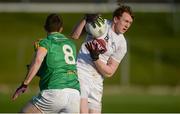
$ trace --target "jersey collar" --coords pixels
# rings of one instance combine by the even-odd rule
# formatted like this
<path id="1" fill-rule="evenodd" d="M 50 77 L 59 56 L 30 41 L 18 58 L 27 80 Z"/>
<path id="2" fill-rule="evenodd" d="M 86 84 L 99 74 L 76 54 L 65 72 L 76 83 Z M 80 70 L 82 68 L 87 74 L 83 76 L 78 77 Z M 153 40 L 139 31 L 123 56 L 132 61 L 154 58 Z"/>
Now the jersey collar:
<path id="1" fill-rule="evenodd" d="M 64 35 L 59 32 L 52 32 L 48 35 L 48 39 L 56 39 L 54 40 L 61 39 L 67 39 Z"/>

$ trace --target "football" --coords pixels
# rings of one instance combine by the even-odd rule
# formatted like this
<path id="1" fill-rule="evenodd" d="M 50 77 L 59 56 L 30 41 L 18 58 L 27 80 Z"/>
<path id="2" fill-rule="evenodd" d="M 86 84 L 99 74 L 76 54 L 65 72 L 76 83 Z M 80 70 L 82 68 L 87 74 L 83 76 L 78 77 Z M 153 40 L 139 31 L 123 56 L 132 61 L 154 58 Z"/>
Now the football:
<path id="1" fill-rule="evenodd" d="M 107 24 L 107 20 L 100 17 L 101 18 L 97 18 L 96 21 L 88 23 L 90 22 L 87 22 L 85 26 L 86 32 L 92 35 L 94 39 L 95 38 L 98 38 L 102 36 L 107 33 L 107 29 L 108 25 Z"/>

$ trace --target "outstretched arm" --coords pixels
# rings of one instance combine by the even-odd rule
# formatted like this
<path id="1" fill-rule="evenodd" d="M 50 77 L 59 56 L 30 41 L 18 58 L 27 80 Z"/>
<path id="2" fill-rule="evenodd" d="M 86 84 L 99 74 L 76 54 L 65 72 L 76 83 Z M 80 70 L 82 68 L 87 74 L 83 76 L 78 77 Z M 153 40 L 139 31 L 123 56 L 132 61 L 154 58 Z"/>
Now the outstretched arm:
<path id="1" fill-rule="evenodd" d="M 47 50 L 45 48 L 41 47 L 39 47 L 36 52 L 35 56 L 32 61 L 30 67 L 26 76 L 24 80 L 20 86 L 20 88 L 19 86 L 13 95 L 12 98 L 14 101 L 20 94 L 25 92 L 27 88 L 28 85 L 34 77 L 38 71 L 43 61 L 45 56 L 46 56 L 47 52 Z"/>
<path id="2" fill-rule="evenodd" d="M 47 50 L 43 47 L 39 47 L 34 58 L 33 59 L 31 63 L 30 68 L 23 82 L 24 82 L 25 85 L 28 85 L 31 81 L 38 71 L 43 61 L 45 56 L 46 56 L 47 52 Z"/>

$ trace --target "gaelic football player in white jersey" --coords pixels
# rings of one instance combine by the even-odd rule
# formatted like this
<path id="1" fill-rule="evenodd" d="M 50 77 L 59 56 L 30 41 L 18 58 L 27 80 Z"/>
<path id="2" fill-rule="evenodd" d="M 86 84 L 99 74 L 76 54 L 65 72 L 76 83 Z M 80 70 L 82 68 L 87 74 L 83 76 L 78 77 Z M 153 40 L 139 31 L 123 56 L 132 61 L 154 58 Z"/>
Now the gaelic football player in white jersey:
<path id="1" fill-rule="evenodd" d="M 81 113 L 101 113 L 101 108 L 102 104 L 101 102 L 103 91 L 103 80 L 104 78 L 113 76 L 113 75 L 117 69 L 121 61 L 125 55 L 127 51 L 127 44 L 123 34 L 128 30 L 132 23 L 134 18 L 132 11 L 130 7 L 125 5 L 123 5 L 119 7 L 113 12 L 113 16 L 112 20 L 107 20 L 106 22 L 108 25 L 107 29 L 105 33 L 101 38 L 103 38 L 106 42 L 106 49 L 107 50 L 102 53 L 98 51 L 100 50 L 96 48 L 93 48 L 93 43 L 91 43 L 91 40 L 93 40 L 92 35 L 87 35 L 85 42 L 82 45 L 78 55 L 77 63 L 78 75 L 80 83 L 81 93 L 81 110 L 80 108 Z M 87 22 L 90 22 L 97 21 L 97 17 L 100 15 L 92 14 L 88 14 L 76 25 L 72 32 L 71 37 L 74 39 L 78 39 L 80 36 L 83 29 Z"/>

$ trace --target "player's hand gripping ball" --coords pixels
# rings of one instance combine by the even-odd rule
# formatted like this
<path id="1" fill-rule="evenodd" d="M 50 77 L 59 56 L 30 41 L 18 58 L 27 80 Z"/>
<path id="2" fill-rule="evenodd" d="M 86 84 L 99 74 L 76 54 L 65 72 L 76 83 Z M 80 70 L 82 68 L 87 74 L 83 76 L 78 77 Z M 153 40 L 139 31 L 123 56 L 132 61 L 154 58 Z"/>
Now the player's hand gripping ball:
<path id="1" fill-rule="evenodd" d="M 94 22 L 100 15 L 101 14 L 96 13 L 87 13 L 87 15 L 86 13 L 84 17 L 86 21 L 88 23 Z"/>
<path id="2" fill-rule="evenodd" d="M 86 23 L 85 28 L 87 33 L 92 35 L 94 37 L 92 38 L 97 38 L 102 36 L 107 33 L 107 24 L 106 20 L 101 17 L 101 15 L 97 14 L 86 14 Z"/>
<path id="3" fill-rule="evenodd" d="M 93 45 L 93 46 L 97 46 L 97 48 L 100 53 L 100 54 L 104 54 L 107 50 L 106 45 L 106 41 L 103 39 L 95 39 L 92 41 Z"/>
<path id="4" fill-rule="evenodd" d="M 94 40 L 87 42 L 85 45 L 88 50 L 93 61 L 95 61 L 99 59 L 99 54 L 102 54 L 106 52 L 107 51 L 106 46 L 106 42 L 102 39 L 94 39 Z"/>

